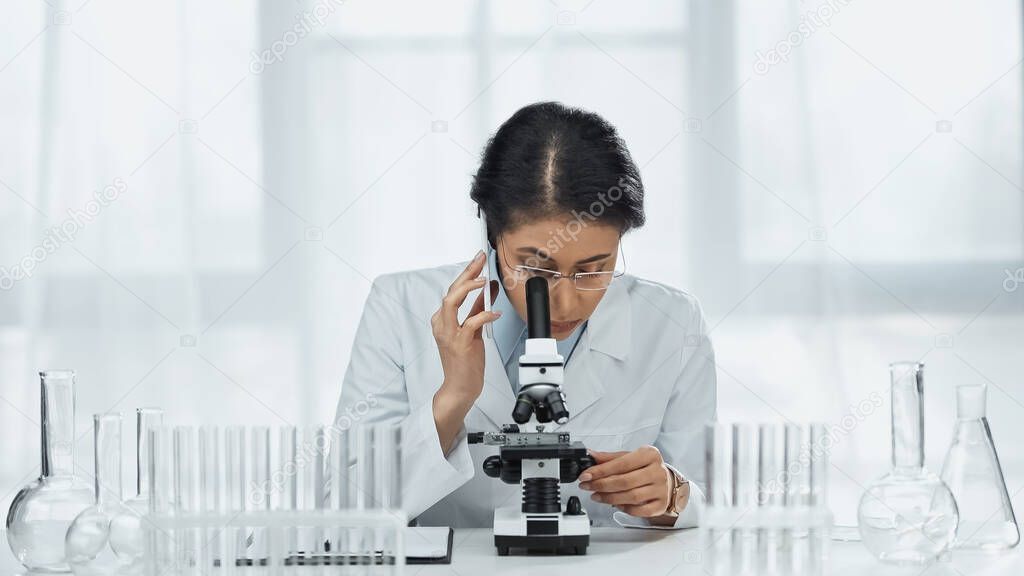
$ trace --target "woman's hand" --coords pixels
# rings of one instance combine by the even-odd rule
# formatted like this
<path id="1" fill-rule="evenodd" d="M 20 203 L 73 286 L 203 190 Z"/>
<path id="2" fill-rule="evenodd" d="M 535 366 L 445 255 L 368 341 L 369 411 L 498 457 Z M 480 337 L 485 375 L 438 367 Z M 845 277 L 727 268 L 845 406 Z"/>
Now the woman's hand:
<path id="1" fill-rule="evenodd" d="M 580 476 L 580 488 L 593 492 L 591 500 L 612 505 L 631 515 L 639 517 L 657 517 L 663 515 L 668 507 L 672 484 L 672 474 L 664 464 L 660 451 L 653 446 L 647 445 L 634 451 L 604 452 L 589 450 L 598 464 L 585 470 Z"/>
<path id="2" fill-rule="evenodd" d="M 500 317 L 500 311 L 487 312 L 483 311 L 483 291 L 479 294 L 466 319 L 461 325 L 458 321 L 458 310 L 470 292 L 484 287 L 485 278 L 479 277 L 487 261 L 481 250 L 450 286 L 438 309 L 431 318 L 431 327 L 440 355 L 444 376 L 444 387 L 471 405 L 482 392 L 485 357 L 481 331 L 484 325 Z M 492 301 L 497 291 L 492 290 Z M 497 282 L 491 282 L 494 289 Z"/>
<path id="3" fill-rule="evenodd" d="M 483 303 L 484 291 L 479 294 L 466 319 L 460 324 L 458 320 L 458 310 L 470 292 L 484 287 L 485 278 L 478 277 L 486 264 L 485 254 L 481 250 L 451 285 L 442 300 L 440 307 L 431 318 L 432 332 L 439 351 L 444 375 L 444 380 L 440 389 L 435 395 L 433 404 L 435 420 L 444 453 L 448 451 L 468 411 L 482 391 L 484 372 L 485 356 L 481 330 L 485 324 L 492 322 L 501 316 L 499 311 L 485 312 Z M 492 303 L 497 294 L 497 282 L 492 281 Z"/>

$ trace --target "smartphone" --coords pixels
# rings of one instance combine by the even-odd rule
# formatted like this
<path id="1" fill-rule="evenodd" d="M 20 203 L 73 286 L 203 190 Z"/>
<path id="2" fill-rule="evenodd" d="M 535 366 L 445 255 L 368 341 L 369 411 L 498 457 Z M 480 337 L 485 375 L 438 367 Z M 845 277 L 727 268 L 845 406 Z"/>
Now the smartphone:
<path id="1" fill-rule="evenodd" d="M 486 219 L 482 209 L 478 207 L 477 213 L 481 235 L 481 241 L 483 252 L 485 255 L 485 264 L 483 270 L 483 275 L 485 282 L 483 290 L 483 295 L 484 311 L 490 312 L 492 308 L 491 279 L 489 275 L 490 271 L 490 247 L 487 232 Z M 492 323 L 487 323 L 484 327 L 483 333 L 485 337 L 493 340 L 493 332 Z"/>

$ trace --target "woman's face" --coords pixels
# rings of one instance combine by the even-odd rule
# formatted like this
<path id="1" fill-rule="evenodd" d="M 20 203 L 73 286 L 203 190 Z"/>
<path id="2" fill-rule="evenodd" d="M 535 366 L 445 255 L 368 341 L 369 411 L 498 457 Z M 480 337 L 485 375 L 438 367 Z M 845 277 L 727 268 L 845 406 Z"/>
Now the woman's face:
<path id="1" fill-rule="evenodd" d="M 614 226 L 584 223 L 570 215 L 562 219 L 557 218 L 532 222 L 504 232 L 497 240 L 497 256 L 506 293 L 518 314 L 525 322 L 526 316 L 525 280 L 519 281 L 513 267 L 519 265 L 556 271 L 566 276 L 578 272 L 614 271 L 619 248 L 620 230 Z M 552 337 L 558 340 L 565 339 L 593 313 L 604 294 L 604 290 L 589 291 L 577 290 L 571 278 L 565 278 L 549 285 L 550 309 Z"/>

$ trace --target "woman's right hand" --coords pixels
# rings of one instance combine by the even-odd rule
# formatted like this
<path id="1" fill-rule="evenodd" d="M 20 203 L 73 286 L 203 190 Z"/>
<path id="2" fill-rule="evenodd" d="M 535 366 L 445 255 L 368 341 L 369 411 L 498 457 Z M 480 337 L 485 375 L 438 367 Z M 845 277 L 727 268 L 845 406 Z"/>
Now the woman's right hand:
<path id="1" fill-rule="evenodd" d="M 460 324 L 458 320 L 458 310 L 470 292 L 484 287 L 485 278 L 479 277 L 487 261 L 482 250 L 454 281 L 443 298 L 440 307 L 431 318 L 432 332 L 438 348 L 444 374 L 444 382 L 434 398 L 434 415 L 442 445 L 446 453 L 459 428 L 465 415 L 482 392 L 484 376 L 485 353 L 481 332 L 484 326 L 500 317 L 500 311 L 485 312 L 483 303 L 484 291 L 480 292 L 466 319 Z M 492 303 L 497 294 L 497 281 L 491 281 Z"/>

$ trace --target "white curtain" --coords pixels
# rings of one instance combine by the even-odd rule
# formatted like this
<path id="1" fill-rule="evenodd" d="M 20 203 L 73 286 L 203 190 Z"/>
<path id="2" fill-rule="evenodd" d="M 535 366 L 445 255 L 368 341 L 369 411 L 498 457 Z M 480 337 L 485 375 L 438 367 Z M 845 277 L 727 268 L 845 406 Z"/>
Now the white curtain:
<path id="1" fill-rule="evenodd" d="M 895 6 L 864 2 L 620 2 L 558 0 L 505 3 L 470 0 L 433 3 L 342 1 L 145 4 L 111 0 L 5 4 L 0 66 L 0 267 L 29 270 L 0 291 L 0 426 L 8 439 L 38 437 L 38 369 L 64 366 L 78 369 L 79 464 L 90 471 L 89 413 L 160 404 L 173 422 L 311 424 L 331 419 L 363 300 L 376 274 L 468 259 L 478 247 L 468 188 L 483 144 L 500 123 L 524 103 L 553 99 L 597 111 L 618 126 L 645 178 L 648 224 L 628 237 L 625 252 L 630 273 L 692 291 L 704 304 L 720 362 L 720 415 L 723 420 L 821 420 L 831 425 L 857 420 L 833 451 L 833 508 L 848 522 L 858 489 L 886 468 L 888 445 L 888 361 L 921 358 L 926 362 L 928 463 L 937 469 L 950 434 L 955 384 L 988 382 L 992 427 L 1010 468 L 1011 492 L 1024 480 L 1009 442 L 1022 432 L 1020 362 L 1022 294 L 1003 285 L 1023 264 L 1020 3 L 911 2 Z M 7 493 L 39 471 L 34 442 L 4 442 L 0 488 Z M 65 240 L 50 230 L 63 225 L 76 232 Z"/>
<path id="2" fill-rule="evenodd" d="M 716 172 L 710 186 L 723 213 L 702 214 L 710 227 L 731 226 L 737 231 L 715 261 L 693 270 L 704 278 L 698 291 L 711 311 L 718 351 L 722 417 L 822 419 L 844 431 L 832 454 L 833 506 L 841 522 L 852 522 L 858 493 L 889 466 L 888 363 L 899 359 L 925 362 L 926 464 L 938 473 L 955 418 L 954 386 L 988 383 L 991 424 L 1007 468 L 1011 494 L 1024 485 L 1024 470 L 1011 439 L 1019 435 L 1024 399 L 1018 356 L 1024 337 L 1021 293 L 1005 289 L 1003 281 L 1021 269 L 1024 244 L 1024 202 L 1022 198 L 1021 3 L 912 2 L 886 5 L 838 0 L 823 2 L 739 2 L 733 10 L 732 81 L 740 90 L 715 114 L 693 165 Z"/>

